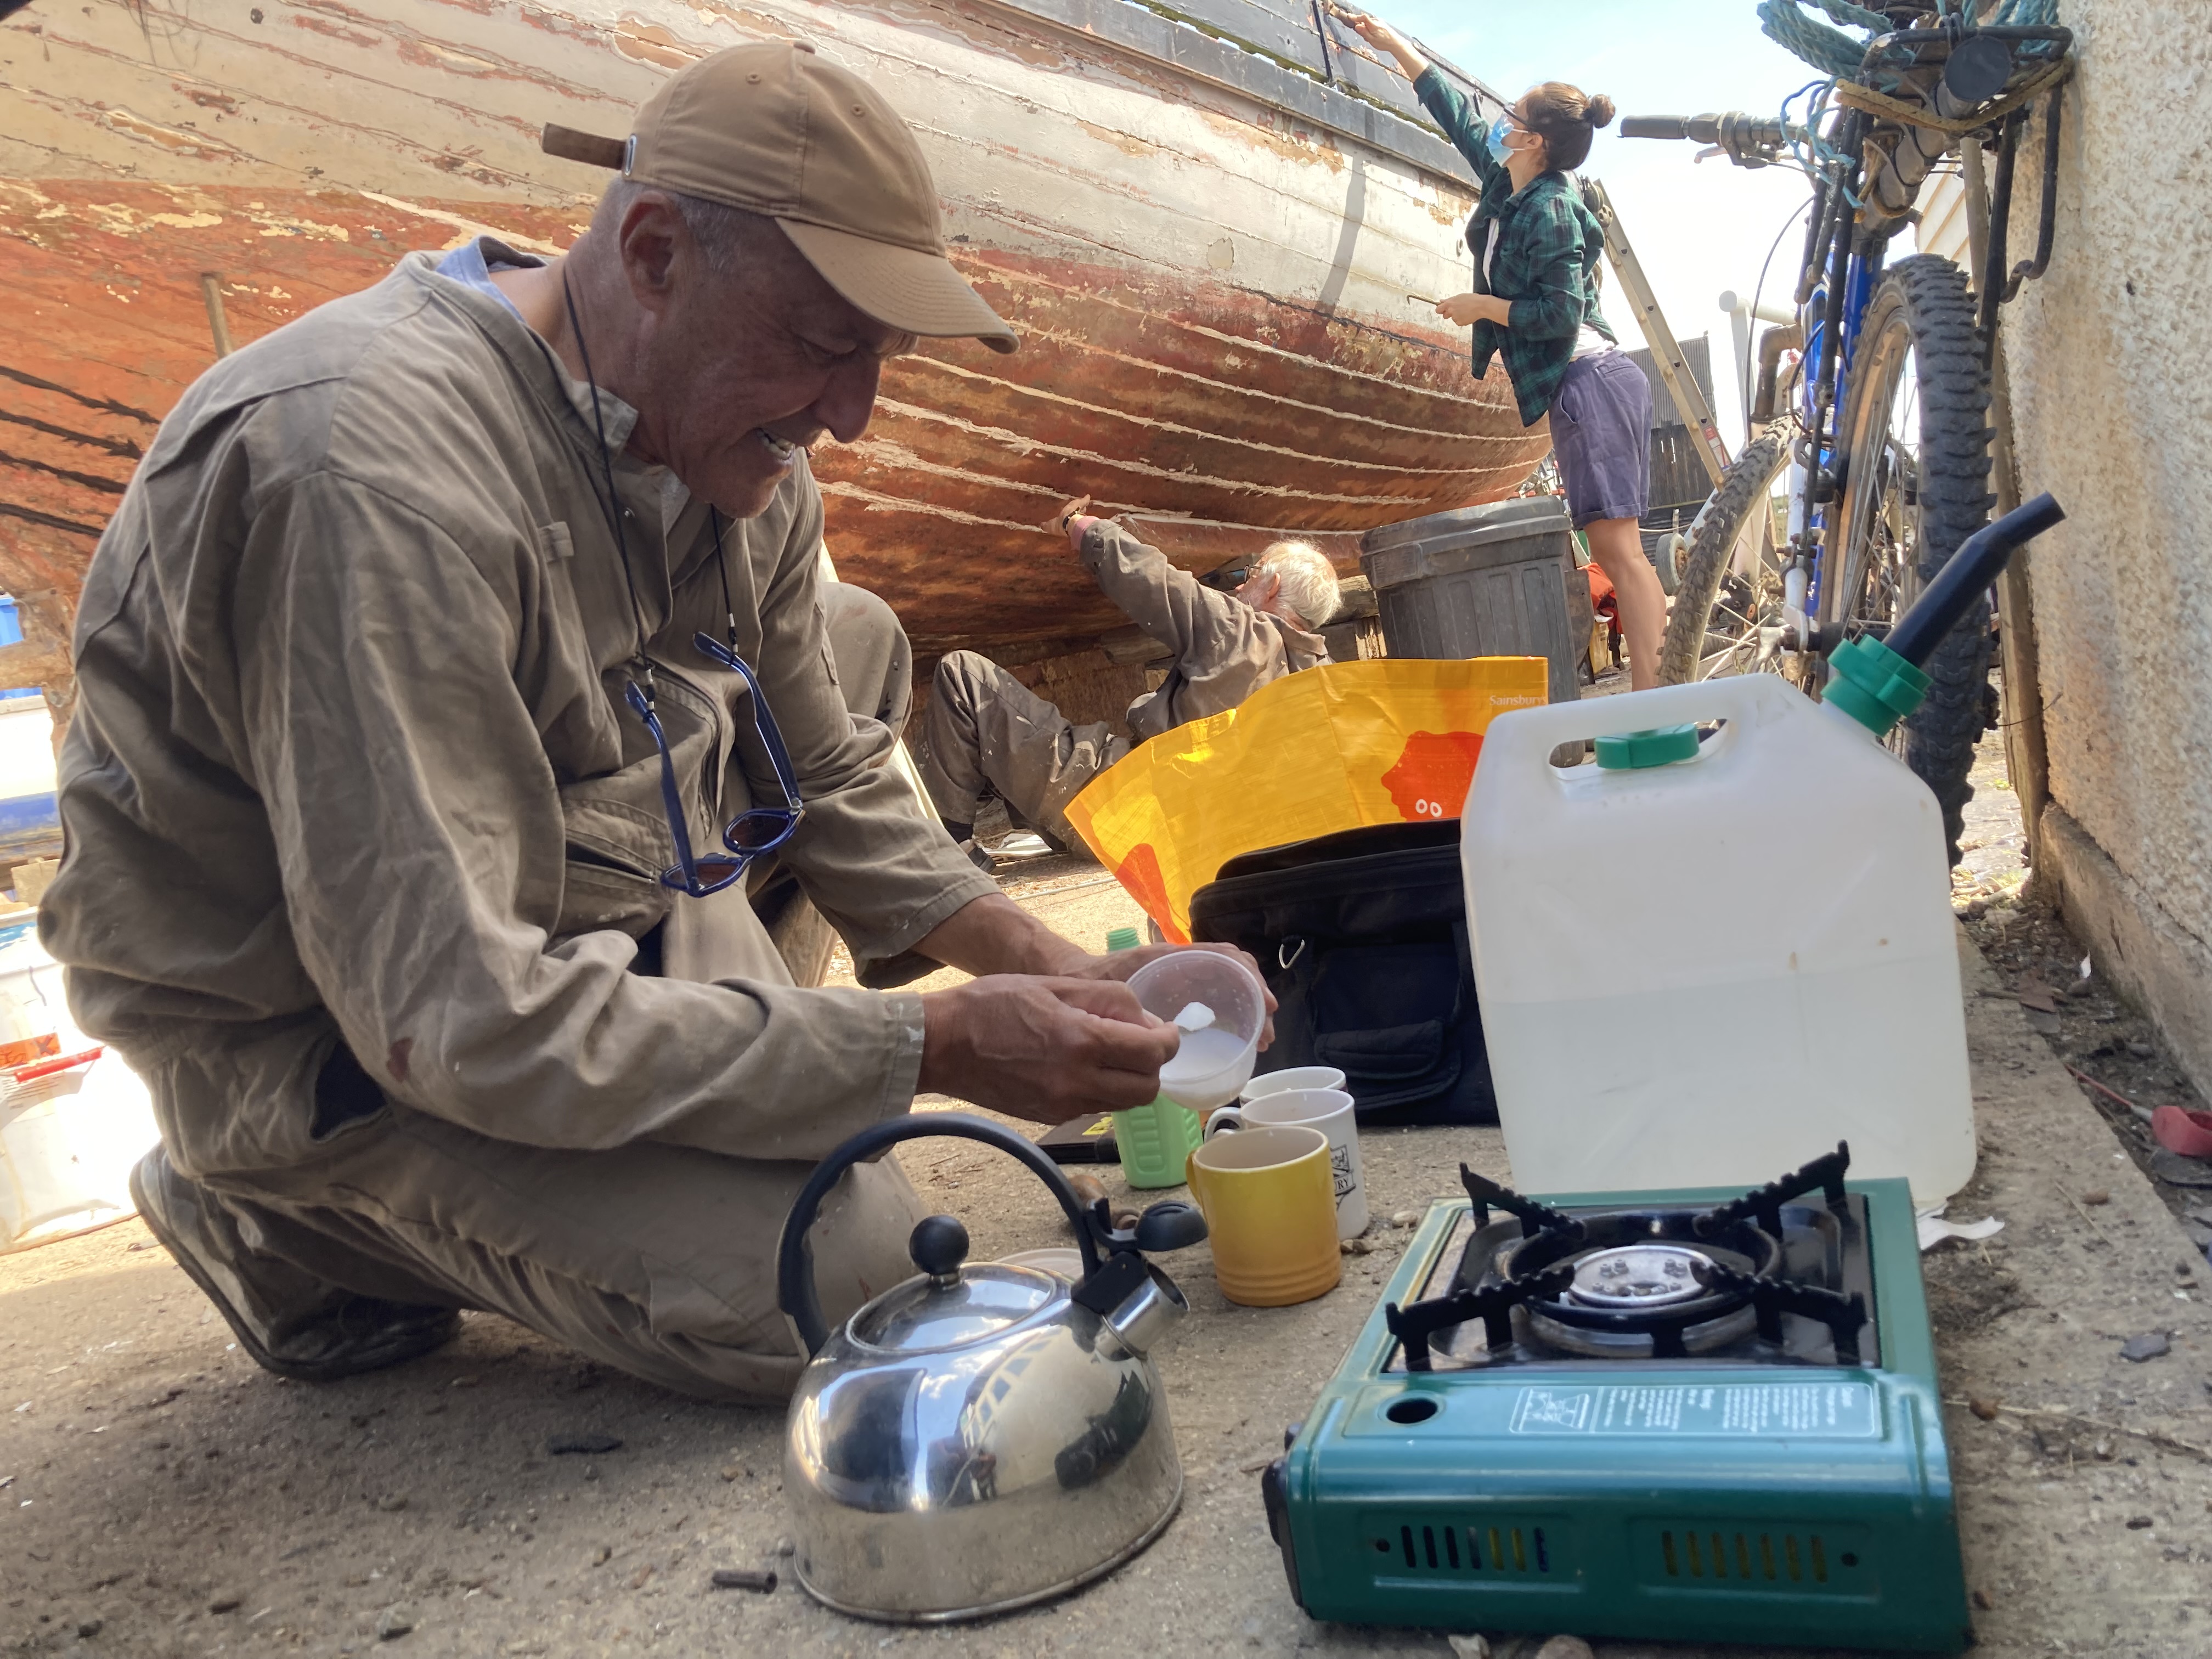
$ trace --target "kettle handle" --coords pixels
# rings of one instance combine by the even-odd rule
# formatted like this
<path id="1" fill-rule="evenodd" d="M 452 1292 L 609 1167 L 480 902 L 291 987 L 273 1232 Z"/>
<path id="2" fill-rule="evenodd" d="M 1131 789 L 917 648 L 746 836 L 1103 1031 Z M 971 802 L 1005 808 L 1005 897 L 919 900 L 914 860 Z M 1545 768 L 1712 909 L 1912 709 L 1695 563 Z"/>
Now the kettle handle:
<path id="1" fill-rule="evenodd" d="M 1055 1194 L 1075 1230 L 1086 1278 L 1102 1265 L 1080 1200 L 1056 1164 L 1033 1142 L 992 1121 L 964 1114 L 933 1112 L 902 1115 L 872 1125 L 848 1139 L 820 1163 L 796 1199 L 784 1226 L 778 1255 L 778 1304 L 794 1324 L 810 1357 L 820 1351 L 830 1336 L 817 1294 L 809 1232 L 824 1197 L 849 1167 L 906 1140 L 938 1137 L 964 1138 L 998 1148 L 1024 1162 Z"/>

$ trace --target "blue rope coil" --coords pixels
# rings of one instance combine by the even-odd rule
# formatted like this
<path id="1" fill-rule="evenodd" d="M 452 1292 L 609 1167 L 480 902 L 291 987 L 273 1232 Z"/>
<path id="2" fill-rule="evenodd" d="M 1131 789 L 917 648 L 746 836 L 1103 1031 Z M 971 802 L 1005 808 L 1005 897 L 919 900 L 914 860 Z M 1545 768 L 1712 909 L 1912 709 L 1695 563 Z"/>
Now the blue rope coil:
<path id="1" fill-rule="evenodd" d="M 1856 78 L 1866 53 L 1866 41 L 1807 15 L 1796 0 L 1759 0 L 1758 9 L 1763 33 L 1811 65 L 1832 77 Z M 1844 0 L 1814 0 L 1832 19 L 1880 31 L 1888 28 L 1887 19 Z"/>
<path id="2" fill-rule="evenodd" d="M 1757 9 L 1763 33 L 1831 78 L 1853 81 L 1886 91 L 1896 91 L 1905 64 L 1893 65 L 1883 62 L 1883 52 L 1869 50 L 1872 40 L 1893 29 L 1887 18 L 1848 0 L 1760 0 Z M 2057 0 L 2005 0 L 1989 21 L 1991 26 L 2049 27 L 2057 22 Z M 2058 52 L 2057 41 L 2015 43 L 2014 50 L 2019 59 L 2046 59 Z M 1969 32 L 1978 27 L 1972 7 L 1956 0 L 1942 0 L 1941 9 L 1957 15 Z M 1814 6 L 1834 22 L 1869 31 L 1863 38 L 1808 15 L 1805 6 Z"/>
<path id="3" fill-rule="evenodd" d="M 1844 0 L 1811 0 L 1833 21 L 1849 26 L 1870 28 L 1878 33 L 1886 31 L 1892 27 L 1885 15 Z"/>
<path id="4" fill-rule="evenodd" d="M 1989 21 L 1991 26 L 2047 27 L 2055 26 L 2057 21 L 2057 0 L 2006 0 Z M 2060 48 L 2057 41 L 2014 43 L 2015 55 L 2025 58 L 2046 58 L 2056 55 Z M 1971 10 L 1966 14 L 1969 27 L 1975 27 Z"/>

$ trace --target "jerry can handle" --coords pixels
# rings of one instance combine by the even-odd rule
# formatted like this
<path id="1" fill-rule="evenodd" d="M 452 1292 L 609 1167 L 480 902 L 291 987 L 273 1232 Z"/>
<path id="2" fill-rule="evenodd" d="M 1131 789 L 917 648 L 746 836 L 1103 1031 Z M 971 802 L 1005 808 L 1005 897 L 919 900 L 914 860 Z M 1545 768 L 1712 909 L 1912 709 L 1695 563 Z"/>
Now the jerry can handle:
<path id="1" fill-rule="evenodd" d="M 823 1199 L 848 1169 L 905 1140 L 940 1137 L 969 1139 L 997 1148 L 1021 1160 L 1051 1189 L 1074 1226 L 1087 1280 L 1102 1264 L 1080 1200 L 1056 1164 L 1033 1142 L 992 1121 L 965 1114 L 933 1112 L 903 1115 L 872 1125 L 845 1141 L 819 1164 L 795 1200 L 784 1225 L 778 1252 L 778 1304 L 793 1322 L 810 1357 L 820 1351 L 830 1335 L 819 1300 L 809 1234 Z"/>
<path id="2" fill-rule="evenodd" d="M 1469 793 L 1503 770 L 1522 774 L 1538 765 L 1547 776 L 1559 774 L 1548 762 L 1552 751 L 1561 744 L 1717 719 L 1757 722 L 1785 710 L 1776 706 L 1789 700 L 1803 701 L 1802 695 L 1772 675 L 1746 675 L 1500 713 L 1491 720 Z"/>

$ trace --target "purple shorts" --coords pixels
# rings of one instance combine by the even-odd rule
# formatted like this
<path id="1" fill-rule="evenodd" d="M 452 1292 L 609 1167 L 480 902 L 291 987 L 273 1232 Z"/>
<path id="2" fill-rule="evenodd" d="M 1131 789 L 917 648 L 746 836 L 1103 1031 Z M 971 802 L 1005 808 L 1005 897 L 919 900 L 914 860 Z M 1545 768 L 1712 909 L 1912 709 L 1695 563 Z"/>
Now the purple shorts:
<path id="1" fill-rule="evenodd" d="M 1574 527 L 1579 529 L 1601 520 L 1640 519 L 1647 510 L 1650 471 L 1650 447 L 1653 406 L 1649 380 L 1628 355 L 1614 349 L 1571 362 L 1549 410 L 1555 456 Z"/>

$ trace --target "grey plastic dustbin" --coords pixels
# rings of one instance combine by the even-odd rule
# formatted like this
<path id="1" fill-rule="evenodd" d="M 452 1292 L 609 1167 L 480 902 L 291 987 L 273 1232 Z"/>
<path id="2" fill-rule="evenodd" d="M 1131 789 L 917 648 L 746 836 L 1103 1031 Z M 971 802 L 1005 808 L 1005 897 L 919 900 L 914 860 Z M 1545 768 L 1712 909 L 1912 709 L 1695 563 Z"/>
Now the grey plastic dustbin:
<path id="1" fill-rule="evenodd" d="M 1453 659 L 1489 655 L 1538 655 L 1548 659 L 1548 700 L 1573 701 L 1580 696 L 1577 663 L 1587 649 L 1587 637 L 1577 640 L 1568 613 L 1569 581 L 1575 577 L 1570 515 L 1562 499 L 1545 495 L 1457 509 L 1372 530 L 1364 536 L 1362 563 L 1375 591 L 1388 653 L 1393 657 Z"/>

